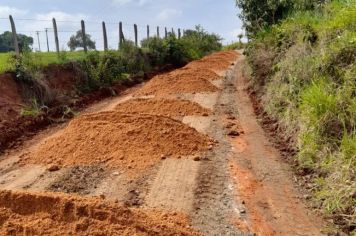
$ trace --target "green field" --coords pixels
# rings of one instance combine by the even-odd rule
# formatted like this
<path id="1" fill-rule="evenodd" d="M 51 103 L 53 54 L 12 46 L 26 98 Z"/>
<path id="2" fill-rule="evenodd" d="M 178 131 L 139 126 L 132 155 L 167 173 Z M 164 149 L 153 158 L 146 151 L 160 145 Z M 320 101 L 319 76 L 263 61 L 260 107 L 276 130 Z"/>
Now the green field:
<path id="1" fill-rule="evenodd" d="M 78 60 L 83 59 L 85 55 L 83 51 L 78 51 L 74 52 L 61 52 L 61 57 L 59 58 L 56 52 L 42 52 L 30 53 L 31 58 L 32 57 L 36 64 L 42 65 L 45 66 L 51 64 L 60 64 L 66 61 L 71 60 Z M 12 53 L 0 53 L 0 73 L 2 73 L 6 71 L 10 71 L 14 70 L 14 65 L 10 61 Z"/>

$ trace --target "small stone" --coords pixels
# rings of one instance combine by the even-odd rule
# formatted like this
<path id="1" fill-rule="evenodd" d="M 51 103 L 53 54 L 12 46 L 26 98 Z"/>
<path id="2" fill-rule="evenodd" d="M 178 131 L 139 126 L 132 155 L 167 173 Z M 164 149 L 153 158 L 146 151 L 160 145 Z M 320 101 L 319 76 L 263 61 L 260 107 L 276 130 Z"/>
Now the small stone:
<path id="1" fill-rule="evenodd" d="M 246 213 L 246 210 L 245 209 L 241 209 L 240 212 L 242 214 Z"/>
<path id="2" fill-rule="evenodd" d="M 231 131 L 227 134 L 230 136 L 234 136 L 235 137 L 240 135 L 240 133 L 238 131 L 234 130 Z"/>
<path id="3" fill-rule="evenodd" d="M 54 172 L 60 170 L 60 167 L 57 165 L 54 165 L 50 166 L 47 170 L 51 172 Z"/>
<path id="4" fill-rule="evenodd" d="M 236 120 L 236 118 L 234 116 L 230 115 L 227 117 L 227 119 L 232 120 Z"/>
<path id="5" fill-rule="evenodd" d="M 113 174 L 114 176 L 118 176 L 119 174 L 119 172 L 114 172 Z"/>
<path id="6" fill-rule="evenodd" d="M 200 161 L 202 159 L 198 156 L 196 156 L 196 158 L 195 156 L 193 160 L 196 161 Z"/>
<path id="7" fill-rule="evenodd" d="M 161 159 L 164 160 L 168 158 L 164 155 L 161 155 Z"/>
<path id="8" fill-rule="evenodd" d="M 204 113 L 203 112 L 202 116 L 206 117 L 210 115 L 208 113 Z"/>

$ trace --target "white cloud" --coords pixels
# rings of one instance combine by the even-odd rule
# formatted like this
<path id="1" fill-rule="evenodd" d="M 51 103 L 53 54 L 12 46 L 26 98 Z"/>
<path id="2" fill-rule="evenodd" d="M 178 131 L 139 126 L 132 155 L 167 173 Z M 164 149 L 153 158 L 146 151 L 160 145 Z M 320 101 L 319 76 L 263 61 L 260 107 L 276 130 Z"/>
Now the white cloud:
<path id="1" fill-rule="evenodd" d="M 60 11 L 54 11 L 44 14 L 37 14 L 35 18 L 37 19 L 35 20 L 50 20 L 53 18 L 54 18 L 58 21 L 76 21 L 80 22 L 80 20 L 89 18 L 87 17 L 89 16 L 82 14 L 70 14 Z"/>
<path id="2" fill-rule="evenodd" d="M 177 17 L 182 15 L 184 13 L 181 11 L 176 9 L 172 9 L 168 8 L 167 9 L 163 9 L 157 16 L 157 19 L 163 21 L 168 19 L 171 18 Z"/>
<path id="3" fill-rule="evenodd" d="M 25 10 L 20 9 L 7 6 L 1 6 L 0 4 L 0 17 L 4 18 L 10 16 L 8 15 L 13 15 L 14 17 L 17 16 L 21 16 L 26 14 L 28 12 Z"/>
<path id="4" fill-rule="evenodd" d="M 119 5 L 124 5 L 128 3 L 132 2 L 132 0 L 112 0 L 113 3 Z"/>

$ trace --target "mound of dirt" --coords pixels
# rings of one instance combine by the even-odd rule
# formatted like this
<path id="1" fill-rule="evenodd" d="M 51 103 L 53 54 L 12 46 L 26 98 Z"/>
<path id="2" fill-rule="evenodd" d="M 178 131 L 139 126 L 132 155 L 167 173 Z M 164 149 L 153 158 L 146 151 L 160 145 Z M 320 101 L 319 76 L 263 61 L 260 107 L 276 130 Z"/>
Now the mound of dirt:
<path id="1" fill-rule="evenodd" d="M 27 156 L 22 158 L 22 162 L 28 163 L 57 165 L 61 166 L 90 165 L 105 164 L 109 167 L 118 168 L 125 170 L 129 173 L 136 173 L 150 167 L 159 162 L 162 158 L 188 156 L 207 150 L 214 143 L 205 135 L 201 134 L 194 129 L 182 123 L 167 117 L 144 114 L 126 114 L 118 112 L 104 112 L 85 115 L 71 121 L 65 130 L 56 136 L 46 141 L 35 151 Z"/>
<path id="2" fill-rule="evenodd" d="M 172 118 L 179 117 L 195 115 L 209 115 L 211 112 L 211 110 L 201 107 L 199 104 L 185 100 L 161 99 L 144 99 L 138 98 L 140 99 L 134 99 L 120 104 L 116 106 L 115 110 L 122 112 L 147 114 L 167 116 Z"/>
<path id="3" fill-rule="evenodd" d="M 11 74 L 4 74 L 0 75 L 0 122 L 6 120 L 10 120 L 16 118 L 19 114 L 20 109 L 23 104 L 23 102 L 20 94 L 21 94 L 17 85 Z"/>
<path id="4" fill-rule="evenodd" d="M 47 193 L 39 194 L 18 192 L 0 191 L 0 234 L 3 235 L 130 235 L 199 235 L 191 229 L 185 216 L 178 214 L 170 214 L 154 211 L 145 211 L 137 209 L 131 209 L 97 198 L 83 198 L 61 194 L 53 194 Z"/>
<path id="5" fill-rule="evenodd" d="M 185 66 L 185 68 L 192 69 L 196 69 L 196 68 L 200 70 L 205 69 L 202 71 L 209 71 L 218 72 L 226 70 L 236 59 L 239 54 L 235 51 L 225 51 L 227 52 L 223 52 L 215 53 L 205 57 L 200 60 L 194 61 Z"/>
<path id="6" fill-rule="evenodd" d="M 149 95 L 164 96 L 172 94 L 191 93 L 203 93 L 216 92 L 220 90 L 207 79 L 213 79 L 218 76 L 213 72 L 214 77 L 207 77 L 205 73 L 199 73 L 199 71 L 187 69 L 184 69 L 180 69 L 166 74 L 160 75 L 155 77 L 136 93 L 135 95 L 141 96 L 144 95 Z"/>

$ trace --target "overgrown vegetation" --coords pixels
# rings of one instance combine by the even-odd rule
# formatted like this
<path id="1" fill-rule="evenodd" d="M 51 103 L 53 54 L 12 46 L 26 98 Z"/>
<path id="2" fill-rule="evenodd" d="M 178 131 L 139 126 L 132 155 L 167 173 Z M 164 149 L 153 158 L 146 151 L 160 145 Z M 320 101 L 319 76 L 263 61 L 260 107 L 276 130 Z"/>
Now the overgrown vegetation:
<path id="1" fill-rule="evenodd" d="M 309 3 L 294 5 L 278 14 L 278 21 L 261 19 L 266 24 L 256 26 L 256 22 L 250 20 L 254 13 L 247 11 L 243 13 L 246 26 L 249 30 L 251 41 L 245 51 L 253 72 L 252 82 L 254 87 L 262 97 L 262 101 L 268 114 L 279 122 L 288 136 L 294 137 L 295 143 L 299 150 L 297 157 L 299 169 L 312 176 L 314 197 L 315 201 L 333 221 L 337 225 L 335 231 L 342 230 L 346 232 L 351 232 L 355 230 L 356 222 L 356 113 L 356 0 L 336 0 L 323 5 Z M 238 5 L 247 4 L 244 8 L 253 1 L 238 1 Z"/>

